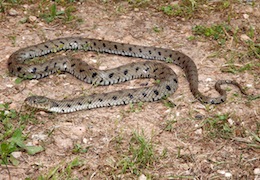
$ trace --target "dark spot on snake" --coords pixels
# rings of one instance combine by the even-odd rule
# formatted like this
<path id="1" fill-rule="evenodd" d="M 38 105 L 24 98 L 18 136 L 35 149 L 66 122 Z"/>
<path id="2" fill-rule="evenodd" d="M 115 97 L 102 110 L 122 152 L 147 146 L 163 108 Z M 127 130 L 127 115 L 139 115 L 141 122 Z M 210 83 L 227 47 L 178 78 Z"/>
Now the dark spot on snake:
<path id="1" fill-rule="evenodd" d="M 174 78 L 174 82 L 177 83 L 178 83 L 178 80 Z"/>
<path id="2" fill-rule="evenodd" d="M 129 51 L 132 51 L 132 49 L 133 48 L 129 47 Z"/>
<path id="3" fill-rule="evenodd" d="M 113 96 L 112 98 L 113 100 L 117 100 L 117 96 Z"/>
<path id="4" fill-rule="evenodd" d="M 170 54 L 169 57 L 172 58 L 172 54 Z"/>
<path id="5" fill-rule="evenodd" d="M 104 46 L 102 47 L 106 47 L 106 44 L 105 43 L 101 44 Z"/>
<path id="6" fill-rule="evenodd" d="M 146 97 L 148 95 L 144 92 L 142 93 L 143 97 Z"/>
<path id="7" fill-rule="evenodd" d="M 160 93 L 156 90 L 154 90 L 155 95 L 158 95 Z"/>
<path id="8" fill-rule="evenodd" d="M 150 55 L 152 54 L 151 50 L 148 51 Z"/>
<path id="9" fill-rule="evenodd" d="M 117 45 L 114 45 L 114 48 L 117 49 L 118 49 Z"/>
<path id="10" fill-rule="evenodd" d="M 99 97 L 99 102 L 102 102 L 104 100 L 100 98 Z"/>
<path id="11" fill-rule="evenodd" d="M 17 67 L 17 71 L 20 72 L 22 68 L 21 67 Z"/>
<path id="12" fill-rule="evenodd" d="M 158 69 L 159 68 L 156 68 L 152 71 L 155 73 Z"/>
<path id="13" fill-rule="evenodd" d="M 159 50 L 158 55 L 161 56 L 161 52 Z"/>
<path id="14" fill-rule="evenodd" d="M 133 99 L 133 95 L 129 93 L 128 96 L 130 99 Z"/>
<path id="15" fill-rule="evenodd" d="M 60 41 L 58 42 L 64 45 L 65 43 L 62 41 Z"/>
<path id="16" fill-rule="evenodd" d="M 71 105 L 72 104 L 67 104 L 67 108 L 68 106 L 70 109 Z"/>
<path id="17" fill-rule="evenodd" d="M 61 110 L 64 114 L 65 110 L 64 109 Z"/>
<path id="18" fill-rule="evenodd" d="M 139 69 L 139 67 L 136 67 L 136 73 Z"/>
<path id="19" fill-rule="evenodd" d="M 46 66 L 44 71 L 47 71 L 49 67 L 47 66 Z"/>
<path id="20" fill-rule="evenodd" d="M 94 42 L 93 45 L 96 46 L 96 42 Z"/>
<path id="21" fill-rule="evenodd" d="M 126 102 L 124 101 L 122 101 L 125 106 L 126 104 Z"/>
<path id="22" fill-rule="evenodd" d="M 219 99 L 222 101 L 220 102 L 224 102 L 224 99 L 223 98 Z"/>
<path id="23" fill-rule="evenodd" d="M 179 55 L 177 59 L 180 60 L 180 56 Z M 184 60 L 183 62 L 185 62 Z"/>
<path id="24" fill-rule="evenodd" d="M 12 63 L 13 62 L 8 62 L 8 66 L 10 66 Z"/>
<path id="25" fill-rule="evenodd" d="M 44 45 L 45 48 L 49 49 L 49 46 L 48 45 Z"/>
<path id="26" fill-rule="evenodd" d="M 127 75 L 128 74 L 128 70 L 125 70 L 124 73 L 124 75 Z"/>
<path id="27" fill-rule="evenodd" d="M 73 67 L 76 65 L 76 64 L 75 63 L 70 66 Z"/>
<path id="28" fill-rule="evenodd" d="M 88 101 L 88 104 L 92 104 L 92 101 Z"/>
<path id="29" fill-rule="evenodd" d="M 165 74 L 164 73 L 164 71 L 162 71 L 159 75 Z"/>
<path id="30" fill-rule="evenodd" d="M 92 78 L 94 78 L 98 75 L 97 74 L 95 71 L 92 75 Z"/>
<path id="31" fill-rule="evenodd" d="M 145 70 L 145 71 L 149 71 L 150 68 L 148 66 Z"/>
<path id="32" fill-rule="evenodd" d="M 142 53 L 142 49 L 139 49 L 139 52 Z"/>
<path id="33" fill-rule="evenodd" d="M 63 66 L 67 65 L 66 64 L 66 62 L 63 62 Z"/>
<path id="34" fill-rule="evenodd" d="M 54 64 L 54 67 L 56 67 L 57 63 L 56 61 Z"/>
<path id="35" fill-rule="evenodd" d="M 77 105 L 82 106 L 82 103 L 80 102 L 77 103 L 79 104 Z"/>
<path id="36" fill-rule="evenodd" d="M 171 87 L 168 85 L 166 85 L 166 89 L 169 91 L 171 91 Z"/>
<path id="37" fill-rule="evenodd" d="M 82 72 L 86 71 L 83 69 L 78 70 L 81 72 Z"/>
<path id="38" fill-rule="evenodd" d="M 109 73 L 109 78 L 112 78 L 114 74 L 115 73 L 111 73 L 110 75 Z"/>

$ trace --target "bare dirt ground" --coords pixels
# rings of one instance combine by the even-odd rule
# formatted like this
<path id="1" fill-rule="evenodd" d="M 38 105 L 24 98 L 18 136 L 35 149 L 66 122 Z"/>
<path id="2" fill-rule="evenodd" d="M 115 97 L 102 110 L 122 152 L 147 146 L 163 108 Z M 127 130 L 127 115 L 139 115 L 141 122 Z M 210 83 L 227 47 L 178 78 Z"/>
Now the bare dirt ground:
<path id="1" fill-rule="evenodd" d="M 179 77 L 179 90 L 167 99 L 177 105 L 171 109 L 161 101 L 152 103 L 144 103 L 141 107 L 123 106 L 96 109 L 68 114 L 52 114 L 41 111 L 35 112 L 36 122 L 28 123 L 24 130 L 28 137 L 27 142 L 36 145 L 40 144 L 44 146 L 45 150 L 33 156 L 23 152 L 19 158 L 20 164 L 16 166 L 8 165 L 8 169 L 2 165 L 0 172 L 2 179 L 8 179 L 11 174 L 12 179 L 36 178 L 42 175 L 47 179 L 52 177 L 50 172 L 56 167 L 60 168 L 77 157 L 83 164 L 79 167 L 73 168 L 71 178 L 78 179 L 172 179 L 176 178 L 191 179 L 259 179 L 260 158 L 259 143 L 255 142 L 251 132 L 259 136 L 259 99 L 251 101 L 241 95 L 236 88 L 229 88 L 227 102 L 219 105 L 204 105 L 194 99 L 190 91 L 183 72 L 180 68 L 170 65 L 175 70 Z M 18 49 L 58 37 L 81 36 L 134 44 L 176 49 L 190 56 L 195 62 L 199 70 L 200 89 L 204 94 L 216 96 L 214 89 L 214 82 L 220 79 L 235 79 L 244 86 L 250 94 L 260 94 L 259 69 L 234 73 L 220 72 L 227 59 L 211 56 L 219 50 L 214 49 L 212 40 L 208 39 L 203 41 L 195 40 L 191 41 L 186 38 L 192 36 L 192 27 L 199 24 L 208 25 L 224 21 L 221 12 L 209 13 L 206 17 L 186 19 L 173 16 L 168 16 L 153 8 L 138 7 L 130 9 L 127 2 L 111 2 L 87 1 L 75 3 L 77 10 L 75 14 L 82 19 L 83 23 L 61 23 L 57 21 L 53 23 L 47 23 L 36 16 L 31 15 L 31 21 L 24 23 L 20 23 L 21 19 L 37 4 L 26 4 L 16 8 L 16 15 L 6 15 L 0 22 L 1 39 L 0 56 L 0 103 L 11 102 L 10 107 L 18 111 L 23 110 L 23 100 L 31 94 L 43 95 L 51 98 L 60 99 L 95 93 L 107 92 L 119 89 L 137 87 L 141 83 L 150 80 L 137 80 L 118 85 L 106 87 L 93 87 L 80 81 L 68 74 L 58 74 L 39 80 L 24 81 L 19 84 L 15 84 L 16 77 L 11 77 L 8 73 L 6 64 L 9 56 Z M 135 132 L 142 134 L 153 146 L 155 159 L 144 166 L 122 170 L 124 166 L 119 162 L 126 157 L 132 158 L 130 143 Z M 240 27 L 244 22 L 249 23 L 258 30 L 260 24 L 259 1 L 253 6 L 241 2 L 231 10 L 237 15 L 231 18 L 234 26 Z M 81 52 L 79 56 L 94 66 L 102 69 L 114 67 L 140 60 L 136 59 L 89 52 Z M 226 126 L 231 127 L 232 131 L 226 139 L 219 135 L 226 131 L 224 126 L 217 125 L 211 128 L 207 124 L 208 120 L 213 121 L 222 114 L 227 116 Z M 87 153 L 74 153 L 75 145 L 88 148 Z M 240 67 L 248 62 L 235 61 Z M 230 48 L 231 40 L 223 48 Z M 159 27 L 160 31 L 154 31 L 154 27 Z M 260 34 L 255 34 L 258 39 Z M 256 146 L 250 146 L 254 142 Z"/>

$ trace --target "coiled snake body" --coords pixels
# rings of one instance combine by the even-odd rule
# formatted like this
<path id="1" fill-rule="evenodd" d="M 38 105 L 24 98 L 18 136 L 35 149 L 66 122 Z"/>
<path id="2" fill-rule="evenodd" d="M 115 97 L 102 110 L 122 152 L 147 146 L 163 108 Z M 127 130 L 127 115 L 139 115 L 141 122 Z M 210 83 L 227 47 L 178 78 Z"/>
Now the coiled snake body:
<path id="1" fill-rule="evenodd" d="M 129 64 L 116 68 L 103 71 L 98 70 L 91 67 L 86 63 L 78 59 L 63 56 L 55 58 L 42 64 L 30 65 L 25 63 L 26 60 L 46 55 L 50 53 L 54 53 L 63 50 L 79 50 L 94 51 L 132 57 L 141 58 L 149 60 L 158 60 L 174 64 L 180 67 L 184 70 L 187 79 L 189 83 L 190 89 L 195 98 L 204 103 L 217 104 L 224 102 L 226 99 L 226 91 L 221 89 L 220 85 L 225 84 L 232 84 L 238 87 L 242 93 L 246 94 L 241 87 L 236 81 L 228 80 L 220 80 L 216 82 L 215 87 L 221 96 L 213 98 L 202 95 L 198 89 L 198 73 L 197 68 L 193 60 L 186 55 L 178 51 L 167 49 L 134 45 L 101 40 L 78 37 L 70 37 L 66 38 L 61 38 L 45 42 L 18 50 L 11 55 L 8 61 L 8 68 L 10 73 L 23 78 L 32 79 L 39 79 L 45 77 L 58 71 L 64 71 L 72 74 L 79 79 L 88 83 L 100 85 L 107 85 L 127 81 L 136 78 L 152 78 L 160 80 L 154 86 L 135 89 L 129 89 L 100 94 L 95 94 L 67 100 L 56 100 L 41 96 L 31 96 L 24 101 L 30 106 L 53 112 L 64 113 L 73 112 L 79 110 L 110 106 L 120 105 L 142 101 L 156 101 L 175 92 L 178 86 L 177 77 L 173 70 L 165 64 L 153 61 L 148 61 Z"/>

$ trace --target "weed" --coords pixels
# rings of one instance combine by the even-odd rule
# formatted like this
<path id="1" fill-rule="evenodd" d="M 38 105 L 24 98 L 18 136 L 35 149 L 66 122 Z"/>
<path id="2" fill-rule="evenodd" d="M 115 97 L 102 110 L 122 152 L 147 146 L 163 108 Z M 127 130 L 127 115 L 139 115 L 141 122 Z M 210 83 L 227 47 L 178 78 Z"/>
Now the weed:
<path id="1" fill-rule="evenodd" d="M 24 141 L 26 140 L 27 136 L 22 133 L 23 127 L 24 126 L 22 125 L 35 118 L 30 114 L 19 114 L 14 110 L 9 109 L 9 105 L 7 104 L 0 104 L 0 120 L 1 118 L 0 135 L 0 164 L 8 164 L 10 163 L 14 165 L 18 165 L 20 161 L 16 160 L 12 154 L 12 153 L 18 151 L 26 151 L 28 154 L 33 155 L 44 150 L 43 147 L 39 146 L 27 146 Z"/>
<path id="2" fill-rule="evenodd" d="M 217 116 L 207 118 L 203 123 L 203 128 L 204 130 L 210 138 L 216 138 L 231 139 L 234 134 L 235 130 L 235 126 L 234 126 L 227 121 L 230 119 L 230 114 L 221 114 L 219 115 L 215 115 Z"/>
<path id="3" fill-rule="evenodd" d="M 13 46 L 17 45 L 16 44 L 16 36 L 12 35 L 8 36 L 8 37 L 11 41 Z"/>
<path id="4" fill-rule="evenodd" d="M 37 179 L 41 180 L 46 179 L 71 179 L 73 175 L 72 176 L 72 171 L 76 168 L 78 168 L 85 164 L 84 163 L 84 162 L 80 160 L 79 159 L 77 156 L 76 158 L 71 161 L 72 162 L 64 163 L 64 162 L 54 167 L 48 172 L 44 175 L 39 176 Z M 73 179 L 75 179 L 74 177 Z"/>
<path id="5" fill-rule="evenodd" d="M 147 168 L 153 164 L 157 159 L 153 148 L 153 144 L 144 137 L 143 133 L 141 134 L 134 132 L 131 138 L 129 143 L 128 154 L 124 155 L 122 159 L 118 162 L 118 167 L 122 169 L 122 173 L 130 172 L 133 174 L 139 175 L 141 173 L 141 169 Z"/>
<path id="6" fill-rule="evenodd" d="M 76 154 L 77 153 L 86 153 L 89 149 L 91 147 L 86 147 L 86 148 L 81 146 L 80 144 L 75 144 L 73 149 L 72 152 Z"/>
<path id="7" fill-rule="evenodd" d="M 201 35 L 206 37 L 210 37 L 214 39 L 215 40 L 217 40 L 220 45 L 224 45 L 226 41 L 228 38 L 226 32 L 228 32 L 232 29 L 231 28 L 229 25 L 223 24 L 219 24 L 217 25 L 213 25 L 209 27 L 208 27 L 201 25 L 197 25 L 194 27 L 192 29 L 194 35 Z"/>
<path id="8" fill-rule="evenodd" d="M 58 11 L 57 8 L 56 4 L 52 4 L 49 8 L 49 12 L 40 14 L 41 19 L 42 18 L 48 23 L 52 22 L 53 20 L 59 18 L 63 18 L 61 17 L 65 14 L 63 10 Z"/>
<path id="9" fill-rule="evenodd" d="M 167 120 L 166 123 L 164 130 L 167 131 L 168 131 L 172 132 L 174 128 L 173 129 L 173 125 L 178 121 L 174 119 L 175 120 Z"/>
<path id="10" fill-rule="evenodd" d="M 169 16 L 177 16 L 190 18 L 193 14 L 196 9 L 197 5 L 197 1 L 193 0 L 183 0 L 185 1 L 181 1 L 179 4 L 171 5 L 161 6 L 160 10 L 165 14 Z"/>

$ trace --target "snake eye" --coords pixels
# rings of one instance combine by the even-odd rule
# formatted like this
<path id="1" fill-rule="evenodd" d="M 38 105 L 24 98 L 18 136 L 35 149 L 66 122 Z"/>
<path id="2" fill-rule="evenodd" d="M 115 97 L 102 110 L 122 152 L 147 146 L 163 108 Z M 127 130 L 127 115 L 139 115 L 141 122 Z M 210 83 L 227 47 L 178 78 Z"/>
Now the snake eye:
<path id="1" fill-rule="evenodd" d="M 210 102 L 210 104 L 215 104 L 215 103 L 214 99 L 211 99 Z"/>

